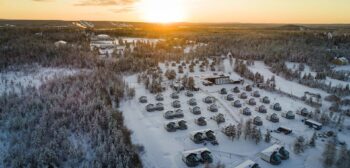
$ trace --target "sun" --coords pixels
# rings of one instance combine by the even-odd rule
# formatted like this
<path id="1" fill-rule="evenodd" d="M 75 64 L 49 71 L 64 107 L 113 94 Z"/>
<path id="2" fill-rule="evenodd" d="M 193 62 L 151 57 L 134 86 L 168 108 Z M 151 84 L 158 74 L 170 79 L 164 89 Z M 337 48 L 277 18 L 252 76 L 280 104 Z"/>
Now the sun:
<path id="1" fill-rule="evenodd" d="M 141 0 L 137 7 L 140 13 L 143 20 L 147 22 L 166 23 L 180 22 L 184 20 L 185 18 L 185 8 L 184 1 L 182 0 Z"/>

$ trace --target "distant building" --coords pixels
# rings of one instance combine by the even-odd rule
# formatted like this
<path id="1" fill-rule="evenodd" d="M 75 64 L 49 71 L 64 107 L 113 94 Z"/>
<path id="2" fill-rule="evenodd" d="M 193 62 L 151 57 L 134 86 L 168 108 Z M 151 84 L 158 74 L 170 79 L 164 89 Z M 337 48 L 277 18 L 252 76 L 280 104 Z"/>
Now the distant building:
<path id="1" fill-rule="evenodd" d="M 66 41 L 61 40 L 56 42 L 53 44 L 57 47 L 65 46 L 67 43 Z"/>
<path id="2" fill-rule="evenodd" d="M 334 58 L 334 60 L 332 62 L 337 65 L 345 65 L 349 64 L 349 60 L 347 58 L 343 57 L 338 57 Z"/>
<path id="3" fill-rule="evenodd" d="M 218 85 L 227 84 L 238 84 L 243 82 L 243 80 L 237 80 L 237 81 L 230 79 L 230 77 L 226 75 L 222 74 L 220 75 L 214 75 L 206 77 L 203 79 L 207 82 L 211 82 L 210 83 Z"/>

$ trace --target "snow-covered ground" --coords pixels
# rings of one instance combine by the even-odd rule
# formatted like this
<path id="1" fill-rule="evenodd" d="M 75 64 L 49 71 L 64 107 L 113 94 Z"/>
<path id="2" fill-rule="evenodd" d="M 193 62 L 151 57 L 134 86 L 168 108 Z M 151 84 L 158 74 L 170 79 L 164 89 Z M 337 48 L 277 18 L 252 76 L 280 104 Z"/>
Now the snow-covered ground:
<path id="1" fill-rule="evenodd" d="M 101 58 L 105 58 L 108 56 L 112 56 L 110 55 L 114 52 L 119 52 L 119 54 L 123 54 L 123 53 L 127 48 L 125 44 L 125 43 L 129 43 L 129 48 L 131 52 L 132 52 L 135 46 L 134 43 L 141 42 L 146 43 L 155 44 L 164 39 L 139 38 L 129 37 L 118 37 L 120 38 L 115 38 L 96 40 L 92 41 L 90 45 L 91 49 L 96 48 L 98 48 Z M 122 40 L 124 44 L 119 44 L 119 40 Z"/>
<path id="2" fill-rule="evenodd" d="M 337 86 L 345 87 L 345 86 L 350 83 L 347 81 L 343 81 L 331 78 L 327 76 L 325 80 L 320 80 L 329 86 L 329 84 L 334 87 Z M 305 68 L 304 69 L 301 73 L 302 76 L 310 74 L 314 77 L 315 77 L 317 73 L 316 72 L 311 70 L 311 69 L 308 65 L 304 65 Z M 286 62 L 287 67 L 290 69 L 294 70 L 298 70 L 299 64 L 300 63 L 290 62 Z M 340 68 L 338 69 L 341 69 L 346 70 L 348 67 L 348 71 L 350 71 L 350 66 L 339 66 L 334 69 Z"/>
<path id="3" fill-rule="evenodd" d="M 334 70 L 339 71 L 343 71 L 350 72 L 350 65 L 345 65 L 341 66 L 336 66 L 334 69 Z"/>
<path id="4" fill-rule="evenodd" d="M 286 80 L 285 78 L 278 76 L 270 71 L 269 67 L 266 65 L 261 61 L 255 61 L 254 65 L 247 67 L 254 73 L 258 72 L 261 74 L 266 78 L 264 79 L 270 78 L 273 76 L 275 76 L 276 86 L 277 91 L 279 89 L 287 93 L 290 93 L 299 97 L 303 96 L 305 91 L 308 91 L 314 93 L 319 93 L 322 97 L 326 97 L 329 94 L 319 89 L 311 88 L 301 84 L 299 84 L 293 81 Z"/>
<path id="5" fill-rule="evenodd" d="M 57 68 L 32 67 L 34 68 L 26 68 L 25 70 L 17 71 L 12 71 L 4 72 L 0 73 L 0 94 L 2 94 L 6 92 L 17 92 L 17 93 L 21 91 L 21 88 L 25 89 L 27 87 L 35 87 L 37 88 L 47 81 L 62 77 L 75 75 L 76 74 L 80 72 L 81 71 L 77 69 Z"/>
<path id="6" fill-rule="evenodd" d="M 178 77 L 185 75 L 193 76 L 197 84 L 200 88 L 200 91 L 194 92 L 194 96 L 203 113 L 199 116 L 191 113 L 187 102 L 190 98 L 185 96 L 184 92 L 180 92 L 181 109 L 184 110 L 184 120 L 187 121 L 188 129 L 169 133 L 164 128 L 164 124 L 169 121 L 163 117 L 163 112 L 175 109 L 170 105 L 173 100 L 169 95 L 173 92 L 169 87 L 163 94 L 165 99 L 162 103 L 165 105 L 165 110 L 161 112 L 147 112 L 144 107 L 149 103 L 156 104 L 155 95 L 150 93 L 145 88 L 142 84 L 137 83 L 137 75 L 127 76 L 125 80 L 132 87 L 136 88 L 136 95 L 134 99 L 122 101 L 120 109 L 123 113 L 127 127 L 133 131 L 132 139 L 133 143 L 145 146 L 145 152 L 141 156 L 144 166 L 152 168 L 165 167 L 187 167 L 181 159 L 181 152 L 188 150 L 200 148 L 204 146 L 211 150 L 214 157 L 214 163 L 221 163 L 226 165 L 226 167 L 233 167 L 248 159 L 255 161 L 262 167 L 275 167 L 262 160 L 258 156 L 259 152 L 271 145 L 262 141 L 257 146 L 252 140 L 244 140 L 244 136 L 239 140 L 232 141 L 221 132 L 222 127 L 231 124 L 236 124 L 258 116 L 262 117 L 263 125 L 259 128 L 264 135 L 267 129 L 274 130 L 281 126 L 287 126 L 293 130 L 291 136 L 272 132 L 273 142 L 284 146 L 290 153 L 290 159 L 282 162 L 282 164 L 276 167 L 291 168 L 299 167 L 312 168 L 322 166 L 321 158 L 321 154 L 323 150 L 323 143 L 319 137 L 316 148 L 308 148 L 305 153 L 296 156 L 292 151 L 292 144 L 297 136 L 303 136 L 308 140 L 312 135 L 314 130 L 304 125 L 301 121 L 304 118 L 296 114 L 296 120 L 288 120 L 281 117 L 281 112 L 277 112 L 273 110 L 267 104 L 268 113 L 264 114 L 256 112 L 255 108 L 262 104 L 256 97 L 257 106 L 251 106 L 245 103 L 242 108 L 236 108 L 231 106 L 231 102 L 225 100 L 223 95 L 219 94 L 220 88 L 225 88 L 238 99 L 238 95 L 230 91 L 233 87 L 238 86 L 242 92 L 245 86 L 241 85 L 236 85 L 204 86 L 199 82 L 204 75 L 211 73 L 208 69 L 205 73 L 199 71 L 198 63 L 194 73 L 190 73 L 186 67 L 183 74 L 178 74 Z M 292 110 L 295 114 L 296 110 L 306 107 L 310 111 L 314 109 L 301 101 L 292 99 L 288 97 L 256 88 L 252 90 L 258 90 L 262 96 L 269 96 L 271 103 L 280 103 L 283 111 Z M 320 90 L 307 87 L 284 79 L 276 75 L 277 87 L 286 92 L 302 96 L 305 91 L 309 91 L 319 93 L 324 97 L 328 94 Z M 205 145 L 193 143 L 190 139 L 190 133 L 194 131 L 202 130 L 205 129 L 210 129 L 214 131 L 220 145 L 214 146 L 209 143 Z M 263 63 L 257 61 L 254 66 L 249 67 L 252 71 L 262 73 L 265 77 L 265 79 L 274 75 Z M 202 99 L 209 95 L 216 98 L 216 103 L 219 107 L 219 112 L 214 113 L 207 110 L 208 104 L 203 103 Z M 232 79 L 242 78 L 233 71 L 233 65 L 226 59 L 223 63 L 223 72 L 229 74 Z M 209 117 L 221 112 L 225 116 L 226 122 L 219 125 Z M 280 123 L 272 123 L 266 119 L 266 114 L 277 113 L 280 119 Z M 194 123 L 194 119 L 200 116 L 206 117 L 208 124 L 207 126 L 199 126 Z M 251 116 L 245 116 L 239 113 L 239 110 L 245 107 L 249 107 L 253 111 Z M 348 142 L 349 131 L 343 131 L 339 137 L 340 140 Z M 137 102 L 140 96 L 148 96 L 148 103 L 144 104 Z M 164 72 L 168 69 L 177 69 L 178 64 L 174 67 L 167 67 L 162 62 L 159 66 Z M 247 80 L 244 84 L 251 83 Z M 329 129 L 323 127 L 323 131 Z M 248 93 L 250 99 L 251 98 L 250 93 Z"/>

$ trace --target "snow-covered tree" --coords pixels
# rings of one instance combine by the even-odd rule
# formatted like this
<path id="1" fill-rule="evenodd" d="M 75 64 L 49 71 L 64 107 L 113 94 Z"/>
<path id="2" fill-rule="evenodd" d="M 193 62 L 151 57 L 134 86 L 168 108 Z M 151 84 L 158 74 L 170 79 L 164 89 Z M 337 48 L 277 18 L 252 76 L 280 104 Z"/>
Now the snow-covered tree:
<path id="1" fill-rule="evenodd" d="M 322 153 L 323 158 L 323 162 L 325 167 L 330 167 L 334 164 L 336 157 L 337 152 L 336 151 L 336 146 L 334 141 L 333 140 L 329 140 L 326 144 L 324 150 L 323 155 Z"/>

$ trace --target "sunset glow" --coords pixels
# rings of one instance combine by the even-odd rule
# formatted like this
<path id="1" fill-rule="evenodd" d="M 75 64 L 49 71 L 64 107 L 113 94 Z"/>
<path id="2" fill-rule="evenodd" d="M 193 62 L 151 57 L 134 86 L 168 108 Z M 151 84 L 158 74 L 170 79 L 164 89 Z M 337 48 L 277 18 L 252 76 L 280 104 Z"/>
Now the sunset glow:
<path id="1" fill-rule="evenodd" d="M 175 0 L 171 1 L 161 0 L 143 0 L 137 5 L 137 9 L 140 11 L 142 19 L 143 19 L 148 22 L 157 22 L 164 23 L 177 22 L 184 21 L 185 17 L 184 2 L 183 0 Z"/>
<path id="2" fill-rule="evenodd" d="M 218 1 L 212 0 L 19 0 L 0 0 L 0 19 L 10 19 L 61 20 L 97 20 L 150 22 L 159 22 L 163 23 L 176 22 L 198 22 L 215 23 L 219 22 L 260 23 L 350 23 L 350 13 L 349 9 L 350 4 L 350 0 L 310 0 L 306 1 L 298 0 L 285 0 L 281 1 L 277 0 L 222 0 Z"/>

